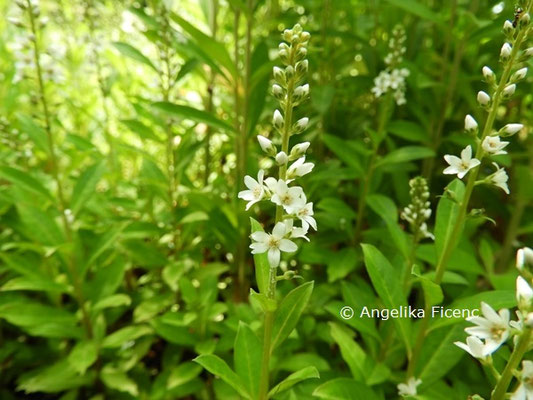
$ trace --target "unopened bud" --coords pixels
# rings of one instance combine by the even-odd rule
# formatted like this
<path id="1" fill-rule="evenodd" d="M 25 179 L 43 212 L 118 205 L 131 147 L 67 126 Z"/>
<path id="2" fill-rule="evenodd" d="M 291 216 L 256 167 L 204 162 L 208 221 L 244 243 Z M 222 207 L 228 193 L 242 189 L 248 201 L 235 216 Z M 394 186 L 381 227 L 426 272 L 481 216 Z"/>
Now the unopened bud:
<path id="1" fill-rule="evenodd" d="M 278 67 L 273 67 L 273 75 L 276 82 L 282 85 L 284 85 L 286 82 L 285 72 L 280 68 Z"/>
<path id="2" fill-rule="evenodd" d="M 507 61 L 509 58 L 511 54 L 512 49 L 510 44 L 508 43 L 504 43 L 501 49 L 500 54 L 500 59 L 503 61 Z"/>
<path id="3" fill-rule="evenodd" d="M 504 33 L 508 36 L 509 35 L 514 31 L 514 27 L 512 22 L 510 20 L 506 20 L 504 23 L 503 28 Z"/>
<path id="4" fill-rule="evenodd" d="M 261 135 L 258 135 L 257 138 L 258 141 L 262 150 L 267 154 L 272 156 L 276 154 L 276 149 L 271 140 Z"/>
<path id="5" fill-rule="evenodd" d="M 507 124 L 499 131 L 500 135 L 506 137 L 511 136 L 523 129 L 523 124 L 515 123 L 511 123 L 513 124 Z"/>
<path id="6" fill-rule="evenodd" d="M 300 119 L 294 124 L 294 128 L 293 133 L 296 134 L 303 132 L 307 127 L 309 120 L 309 118 L 305 117 Z"/>
<path id="7" fill-rule="evenodd" d="M 484 107 L 485 106 L 487 106 L 490 102 L 490 97 L 487 93 L 483 91 L 479 91 L 477 95 L 477 100 L 480 105 Z"/>
<path id="8" fill-rule="evenodd" d="M 294 97 L 298 100 L 303 99 L 308 96 L 309 92 L 309 86 L 308 84 L 304 84 L 306 85 L 298 86 L 294 91 Z"/>
<path id="9" fill-rule="evenodd" d="M 282 165 L 286 165 L 288 161 L 288 157 L 286 153 L 282 151 L 275 156 L 276 163 L 281 166 Z"/>
<path id="10" fill-rule="evenodd" d="M 531 47 L 527 48 L 524 52 L 524 56 L 526 57 L 530 57 L 533 56 L 533 47 Z"/>
<path id="11" fill-rule="evenodd" d="M 519 22 L 521 27 L 525 27 L 525 26 L 529 25 L 530 21 L 530 15 L 529 13 L 525 13 L 521 15 Z"/>
<path id="12" fill-rule="evenodd" d="M 516 266 L 518 270 L 522 272 L 523 271 L 525 267 L 529 266 L 533 267 L 533 249 L 526 247 L 523 248 L 518 250 L 516 256 Z"/>
<path id="13" fill-rule="evenodd" d="M 506 86 L 503 91 L 502 93 L 504 98 L 509 98 L 514 94 L 516 89 L 516 85 L 515 84 L 511 84 L 507 86 Z"/>
<path id="14" fill-rule="evenodd" d="M 288 51 L 283 49 L 284 50 L 280 50 L 278 54 L 280 59 L 285 63 L 288 61 Z"/>
<path id="15" fill-rule="evenodd" d="M 524 79 L 527 74 L 528 69 L 529 68 L 525 67 L 518 70 L 513 74 L 511 78 L 511 82 L 516 82 L 521 80 Z"/>
<path id="16" fill-rule="evenodd" d="M 464 122 L 465 130 L 465 131 L 469 133 L 473 133 L 477 132 L 478 128 L 478 124 L 474 118 L 470 115 L 466 115 Z"/>
<path id="17" fill-rule="evenodd" d="M 303 74 L 307 72 L 308 68 L 308 60 L 305 59 L 296 63 L 296 70 L 298 74 Z"/>
<path id="18" fill-rule="evenodd" d="M 284 41 L 285 40 L 287 42 L 291 42 L 293 37 L 293 33 L 292 30 L 286 29 L 285 29 L 282 35 Z"/>
<path id="19" fill-rule="evenodd" d="M 274 112 L 273 119 L 273 124 L 275 128 L 280 129 L 282 128 L 284 124 L 284 120 L 282 115 L 279 110 L 276 109 Z"/>
<path id="20" fill-rule="evenodd" d="M 518 275 L 516 282 L 516 296 L 519 309 L 524 310 L 528 310 L 532 306 L 533 298 L 533 290 L 527 281 L 522 277 Z"/>
<path id="21" fill-rule="evenodd" d="M 296 55 L 297 59 L 300 60 L 304 59 L 307 55 L 307 49 L 305 47 L 301 47 L 297 50 Z"/>
<path id="22" fill-rule="evenodd" d="M 304 142 L 296 145 L 292 147 L 289 157 L 290 162 L 291 161 L 296 159 L 299 158 L 305 154 L 310 145 L 310 142 Z"/>
<path id="23" fill-rule="evenodd" d="M 533 328 L 533 312 L 529 312 L 524 319 L 524 323 L 527 327 L 532 328 Z"/>
<path id="24" fill-rule="evenodd" d="M 7 20 L 14 25 L 20 28 L 23 28 L 24 26 L 24 25 L 18 18 L 12 17 L 8 17 Z"/>
<path id="25" fill-rule="evenodd" d="M 281 86 L 277 84 L 273 84 L 272 89 L 272 95 L 278 99 L 282 99 L 284 97 L 284 93 L 282 88 Z"/>
<path id="26" fill-rule="evenodd" d="M 487 66 L 485 66 L 482 68 L 482 72 L 486 82 L 491 83 L 491 84 L 495 82 L 495 75 L 493 71 Z"/>
<path id="27" fill-rule="evenodd" d="M 285 75 L 287 80 L 292 78 L 294 75 L 294 68 L 290 65 L 285 68 Z"/>
<path id="28" fill-rule="evenodd" d="M 304 32 L 301 32 L 300 37 L 301 42 L 305 42 L 309 41 L 310 37 L 311 36 L 309 32 L 306 31 L 302 31 Z"/>

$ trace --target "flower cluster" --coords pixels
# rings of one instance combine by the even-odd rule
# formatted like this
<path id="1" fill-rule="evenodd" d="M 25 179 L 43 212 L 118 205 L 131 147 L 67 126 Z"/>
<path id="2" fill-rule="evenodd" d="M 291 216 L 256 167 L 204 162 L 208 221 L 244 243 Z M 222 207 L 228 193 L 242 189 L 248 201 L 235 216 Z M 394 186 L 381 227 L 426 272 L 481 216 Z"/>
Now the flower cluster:
<path id="1" fill-rule="evenodd" d="M 38 39 L 33 31 L 44 28 L 48 22 L 47 18 L 41 16 L 38 0 L 18 0 L 14 9 L 15 13 L 7 19 L 18 28 L 24 28 L 28 31 L 22 34 L 15 36 L 8 47 L 16 60 L 15 65 L 15 73 L 13 77 L 13 83 L 18 83 L 30 75 L 30 71 L 34 71 L 36 67 L 35 62 L 35 56 L 32 51 L 32 49 Z M 39 53 L 39 62 L 44 80 L 60 83 L 64 82 L 65 78 L 64 74 L 56 61 L 65 58 L 66 47 L 60 43 L 59 38 L 55 38 L 45 51 Z M 31 14 L 28 24 L 24 22 L 26 12 Z"/>
<path id="2" fill-rule="evenodd" d="M 455 344 L 466 351 L 484 364 L 492 364 L 491 355 L 512 336 L 516 341 L 527 330 L 533 329 L 533 280 L 524 277 L 531 277 L 528 269 L 533 268 L 533 250 L 529 248 L 522 248 L 517 253 L 517 268 L 523 276 L 518 276 L 516 282 L 516 296 L 518 307 L 516 321 L 510 319 L 510 310 L 502 309 L 498 313 L 486 303 L 481 303 L 481 310 L 484 317 L 476 316 L 466 319 L 476 325 L 464 329 L 470 336 L 466 339 L 466 343 L 455 342 Z M 525 399 L 524 394 L 533 395 L 533 385 L 530 384 L 533 377 L 533 363 L 524 360 L 521 378 L 521 384 L 511 399 Z"/>
<path id="3" fill-rule="evenodd" d="M 280 101 L 280 110 L 275 110 L 273 117 L 273 125 L 281 137 L 281 148 L 280 152 L 270 139 L 260 135 L 258 139 L 261 148 L 269 156 L 273 158 L 279 167 L 279 179 L 272 177 L 265 178 L 265 170 L 260 170 L 256 179 L 246 175 L 244 180 L 247 190 L 239 192 L 238 197 L 248 202 L 246 209 L 262 200 L 269 200 L 277 206 L 276 223 L 271 234 L 259 231 L 251 233 L 252 244 L 250 246 L 253 254 L 267 253 L 271 268 L 279 267 L 281 252 L 295 252 L 298 246 L 290 239 L 302 238 L 308 240 L 306 236 L 310 226 L 316 231 L 317 225 L 313 215 L 313 203 L 308 201 L 302 187 L 291 185 L 296 179 L 305 175 L 312 171 L 314 164 L 306 161 L 306 152 L 311 143 L 305 142 L 294 145 L 289 152 L 289 140 L 291 136 L 301 133 L 306 129 L 309 119 L 305 117 L 292 122 L 293 109 L 309 97 L 309 85 L 302 82 L 308 68 L 307 45 L 310 36 L 308 32 L 303 31 L 299 24 L 283 32 L 283 41 L 279 47 L 279 57 L 286 67 L 282 68 L 274 67 L 273 73 L 275 82 L 272 87 L 272 93 Z M 301 225 L 296 226 L 295 222 Z"/>
<path id="4" fill-rule="evenodd" d="M 392 37 L 389 42 L 389 52 L 384 60 L 388 67 L 384 70 L 380 72 L 378 76 L 374 79 L 374 87 L 370 90 L 377 98 L 388 92 L 392 92 L 397 105 L 401 105 L 406 103 L 405 96 L 406 84 L 405 79 L 409 74 L 409 70 L 405 68 L 396 68 L 402 62 L 406 49 L 404 43 L 406 39 L 405 30 L 400 26 L 396 26 L 392 32 Z"/>
<path id="5" fill-rule="evenodd" d="M 434 239 L 434 235 L 428 231 L 426 221 L 430 218 L 432 211 L 430 207 L 429 196 L 429 190 L 426 179 L 420 176 L 414 178 L 409 181 L 411 201 L 411 204 L 404 208 L 401 214 L 401 218 L 408 222 L 410 225 L 411 230 L 417 239 L 422 238 L 429 238 Z"/>
<path id="6" fill-rule="evenodd" d="M 464 128 L 467 133 L 476 139 L 477 147 L 476 154 L 473 158 L 472 149 L 470 145 L 463 149 L 460 157 L 445 154 L 444 159 L 449 165 L 442 173 L 456 175 L 461 179 L 472 169 L 478 167 L 485 156 L 493 156 L 506 154 L 506 148 L 509 142 L 501 139 L 514 135 L 522 129 L 523 125 L 519 123 L 507 124 L 497 131 L 491 131 L 495 110 L 501 101 L 510 99 L 515 92 L 517 82 L 525 78 L 527 71 L 527 67 L 519 68 L 512 73 L 513 62 L 518 53 L 519 48 L 515 49 L 508 41 L 502 45 L 500 53 L 500 60 L 508 72 L 503 74 L 503 78 L 499 84 L 496 83 L 496 74 L 487 65 L 482 68 L 483 77 L 490 89 L 490 94 L 484 91 L 477 92 L 477 100 L 479 105 L 490 112 L 493 116 L 490 123 L 480 135 L 477 121 L 470 115 L 466 115 L 465 119 Z M 496 171 L 475 183 L 493 185 L 501 189 L 509 195 L 509 189 L 507 184 L 508 176 L 504 168 L 493 162 Z M 529 15 L 524 14 L 520 19 L 521 23 L 515 28 L 510 20 L 504 23 L 504 31 L 508 39 L 512 41 L 516 36 L 518 31 L 529 23 Z M 532 49 L 525 49 L 517 60 L 522 63 L 528 59 L 533 53 Z"/>

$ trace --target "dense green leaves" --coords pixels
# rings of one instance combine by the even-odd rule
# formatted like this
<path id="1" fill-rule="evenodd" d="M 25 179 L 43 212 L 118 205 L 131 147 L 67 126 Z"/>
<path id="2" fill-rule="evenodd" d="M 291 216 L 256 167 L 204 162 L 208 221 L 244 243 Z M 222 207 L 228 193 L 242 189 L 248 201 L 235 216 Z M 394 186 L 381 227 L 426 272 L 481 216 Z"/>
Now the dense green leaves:
<path id="1" fill-rule="evenodd" d="M 251 398 L 249 393 L 240 377 L 232 371 L 228 365 L 220 358 L 218 356 L 205 354 L 206 355 L 201 355 L 193 360 L 198 363 L 204 367 L 205 369 L 224 380 L 228 384 L 234 389 L 242 396 L 245 398 Z"/>

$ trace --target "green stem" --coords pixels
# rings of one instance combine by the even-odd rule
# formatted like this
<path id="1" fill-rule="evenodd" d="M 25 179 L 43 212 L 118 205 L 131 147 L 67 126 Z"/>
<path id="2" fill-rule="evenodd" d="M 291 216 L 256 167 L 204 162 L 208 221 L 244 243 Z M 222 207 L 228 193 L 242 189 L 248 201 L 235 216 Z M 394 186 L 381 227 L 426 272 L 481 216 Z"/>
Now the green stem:
<path id="1" fill-rule="evenodd" d="M 524 355 L 528 350 L 532 335 L 533 330 L 526 328 L 519 338 L 518 343 L 514 349 L 502 373 L 501 378 L 498 382 L 491 396 L 491 400 L 502 400 L 504 399 L 508 388 L 513 376 L 513 372 L 518 366 Z"/>
<path id="2" fill-rule="evenodd" d="M 478 166 L 470 171 L 465 191 L 452 232 L 437 262 L 436 271 L 434 282 L 440 285 L 442 281 L 449 259 L 460 237 L 465 221 L 469 203 L 479 173 L 480 167 Z M 518 34 L 513 44 L 510 57 L 506 64 L 501 78 L 492 98 L 492 103 L 479 143 L 482 143 L 483 140 L 492 130 L 497 113 L 500 104 L 503 91 L 508 82 L 514 63 L 523 40 L 527 37 L 527 33 L 529 29 L 523 29 Z M 416 340 L 411 359 L 409 360 L 408 373 L 408 377 L 412 375 L 427 333 L 428 323 L 428 317 L 422 320 L 418 336 Z M 482 162 L 485 155 L 482 145 L 478 145 L 475 157 Z M 429 315 L 430 307 L 426 303 L 425 310 L 425 314 Z"/>
<path id="3" fill-rule="evenodd" d="M 43 109 L 44 119 L 50 158 L 51 168 L 53 177 L 56 183 L 61 217 L 68 242 L 73 243 L 73 238 L 72 229 L 65 213 L 67 207 L 67 203 L 64 196 L 64 192 L 61 180 L 59 176 L 56 148 L 52 131 L 50 114 L 47 101 L 42 70 L 40 62 L 40 49 L 38 43 L 38 36 L 31 2 L 28 0 L 27 5 L 29 16 L 31 30 L 33 37 L 33 53 L 37 74 L 37 78 L 39 90 L 39 95 Z M 74 297 L 81 310 L 83 323 L 89 338 L 92 338 L 92 326 L 88 311 L 85 305 L 81 280 L 71 255 L 67 263 L 74 291 Z"/>
<path id="4" fill-rule="evenodd" d="M 212 126 L 207 126 L 206 130 L 205 147 L 204 176 L 204 186 L 207 186 L 209 182 L 210 168 L 211 159 L 210 146 L 212 131 Z M 206 111 L 211 114 L 213 108 L 213 95 L 216 72 L 211 67 L 207 90 Z M 210 19 L 211 37 L 216 40 L 217 26 L 218 0 L 211 0 L 211 13 Z"/>

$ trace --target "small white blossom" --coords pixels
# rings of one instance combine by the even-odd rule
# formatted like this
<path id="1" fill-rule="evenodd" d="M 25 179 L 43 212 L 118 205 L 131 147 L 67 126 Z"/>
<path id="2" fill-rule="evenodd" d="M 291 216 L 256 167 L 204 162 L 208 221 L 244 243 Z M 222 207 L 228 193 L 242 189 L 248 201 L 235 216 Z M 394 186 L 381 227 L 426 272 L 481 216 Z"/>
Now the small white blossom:
<path id="1" fill-rule="evenodd" d="M 524 269 L 527 265 L 532 266 L 533 266 L 533 249 L 526 247 L 525 247 L 518 250 L 516 256 L 516 266 L 519 271 L 523 271 Z"/>
<path id="2" fill-rule="evenodd" d="M 314 213 L 313 208 L 313 202 L 307 203 L 306 201 L 305 194 L 302 199 L 303 200 L 300 204 L 300 206 L 295 213 L 298 218 L 302 221 L 302 226 L 307 229 L 310 225 L 316 232 L 317 228 L 317 224 L 315 218 L 313 217 Z"/>
<path id="3" fill-rule="evenodd" d="M 470 133 L 477 131 L 478 127 L 478 124 L 474 118 L 470 115 L 466 115 L 464 123 L 465 125 L 465 131 L 469 132 Z"/>
<path id="4" fill-rule="evenodd" d="M 284 238 L 287 233 L 285 223 L 279 221 L 274 228 L 272 234 L 268 234 L 264 232 L 260 231 L 252 233 L 251 237 L 254 242 L 249 246 L 252 250 L 252 254 L 259 254 L 268 252 L 268 260 L 271 268 L 276 268 L 279 264 L 281 256 L 281 252 L 295 252 L 297 249 L 297 245 L 289 239 Z"/>
<path id="5" fill-rule="evenodd" d="M 479 91 L 477 95 L 477 99 L 478 103 L 482 106 L 485 106 L 489 104 L 490 100 L 491 100 L 489 95 L 485 92 L 483 91 Z"/>
<path id="6" fill-rule="evenodd" d="M 500 58 L 505 61 L 509 59 L 512 49 L 511 45 L 508 43 L 504 43 L 501 49 L 500 54 Z"/>
<path id="7" fill-rule="evenodd" d="M 484 66 L 482 69 L 482 73 L 486 81 L 490 83 L 494 82 L 495 78 L 495 74 L 494 73 L 488 66 Z"/>
<path id="8" fill-rule="evenodd" d="M 490 176 L 490 182 L 496 186 L 502 189 L 506 194 L 510 193 L 507 183 L 508 179 L 508 176 L 504 168 L 499 168 L 499 166 L 495 163 L 492 164 L 496 167 L 496 172 L 494 173 Z"/>
<path id="9" fill-rule="evenodd" d="M 470 169 L 477 167 L 481 162 L 477 159 L 472 157 L 472 149 L 470 145 L 461 151 L 461 158 L 451 155 L 445 155 L 444 158 L 450 166 L 446 168 L 443 172 L 445 174 L 457 174 L 460 180 L 467 174 Z"/>
<path id="10" fill-rule="evenodd" d="M 487 346 L 477 337 L 473 336 L 469 336 L 466 340 L 466 344 L 458 341 L 454 342 L 455 345 L 464 350 L 477 359 L 484 359 L 493 352 L 489 352 Z"/>
<path id="11" fill-rule="evenodd" d="M 301 238 L 307 241 L 310 239 L 306 236 L 308 232 L 308 228 L 307 226 L 297 227 L 293 226 L 294 222 L 292 218 L 288 219 L 284 220 L 284 222 L 286 226 L 286 231 L 290 233 L 290 238 L 295 238 L 293 239 Z"/>
<path id="12" fill-rule="evenodd" d="M 496 311 L 486 303 L 482 301 L 481 308 L 484 317 L 474 316 L 466 319 L 471 322 L 477 325 L 477 326 L 465 328 L 465 330 L 468 334 L 485 340 L 486 351 L 490 354 L 496 350 L 508 339 L 510 332 L 510 313 L 508 309 L 503 309 L 496 313 Z"/>
<path id="13" fill-rule="evenodd" d="M 522 369 L 520 373 L 520 384 L 516 390 L 511 396 L 511 400 L 533 400 L 533 361 L 528 360 L 524 360 L 522 363 Z"/>
<path id="14" fill-rule="evenodd" d="M 490 154 L 494 155 L 498 155 L 507 154 L 507 153 L 504 149 L 510 142 L 501 141 L 499 136 L 486 136 L 482 143 L 482 147 L 484 151 Z"/>
<path id="15" fill-rule="evenodd" d="M 527 66 L 516 71 L 513 75 L 511 79 L 511 81 L 515 81 L 514 82 L 524 79 L 527 74 L 528 69 Z"/>
<path id="16" fill-rule="evenodd" d="M 271 200 L 274 203 L 283 207 L 287 213 L 292 214 L 300 207 L 301 201 L 302 196 L 305 196 L 302 188 L 297 186 L 293 187 L 288 187 L 287 183 L 283 180 L 269 179 L 266 180 L 266 184 L 273 193 Z"/>
<path id="17" fill-rule="evenodd" d="M 286 153 L 282 151 L 278 153 L 275 158 L 277 164 L 279 165 L 283 165 L 287 164 L 288 160 L 288 157 Z"/>
<path id="18" fill-rule="evenodd" d="M 533 299 L 533 290 L 529 284 L 525 279 L 518 275 L 516 282 L 516 295 L 518 306 L 521 310 L 527 310 L 531 307 Z"/>
<path id="19" fill-rule="evenodd" d="M 288 179 L 292 179 L 296 177 L 300 177 L 305 175 L 312 171 L 314 167 L 314 164 L 309 162 L 305 163 L 305 155 L 297 160 L 289 167 L 287 171 L 287 175 Z"/>
<path id="20" fill-rule="evenodd" d="M 513 31 L 514 29 L 514 27 L 511 21 L 510 20 L 506 20 L 504 23 L 503 29 L 505 33 L 509 33 Z"/>
<path id="21" fill-rule="evenodd" d="M 264 174 L 264 170 L 259 170 L 258 175 L 257 181 L 251 177 L 247 175 L 244 178 L 244 182 L 248 190 L 243 190 L 238 193 L 238 197 L 249 202 L 246 206 L 246 210 L 249 210 L 252 205 L 258 202 L 263 199 L 265 192 L 263 182 Z"/>
<path id="22" fill-rule="evenodd" d="M 417 394 L 417 387 L 422 383 L 422 379 L 417 379 L 414 377 L 410 377 L 407 381 L 406 383 L 401 383 L 397 385 L 398 390 L 398 394 L 403 397 L 414 396 L 418 395 Z"/>

